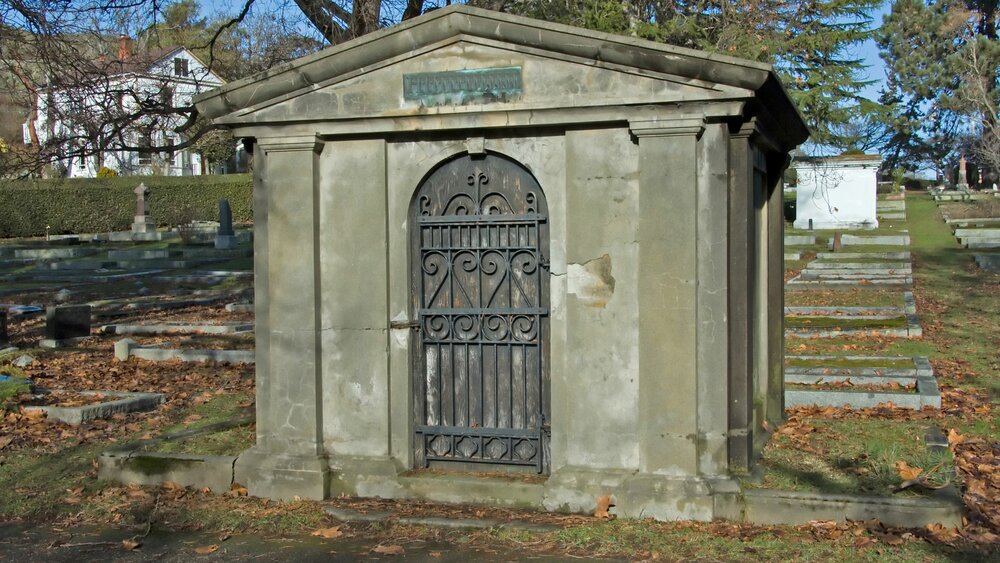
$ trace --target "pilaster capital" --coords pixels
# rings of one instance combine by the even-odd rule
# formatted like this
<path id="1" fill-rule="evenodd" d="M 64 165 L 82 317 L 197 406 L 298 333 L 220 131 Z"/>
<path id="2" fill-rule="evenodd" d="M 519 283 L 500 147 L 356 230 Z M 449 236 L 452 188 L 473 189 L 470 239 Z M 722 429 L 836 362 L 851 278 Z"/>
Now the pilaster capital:
<path id="1" fill-rule="evenodd" d="M 317 134 L 310 136 L 292 136 L 270 137 L 257 137 L 256 142 L 264 151 L 271 152 L 288 152 L 311 151 L 317 153 L 321 152 L 324 142 Z"/>
<path id="2" fill-rule="evenodd" d="M 731 133 L 731 138 L 738 139 L 745 139 L 751 137 L 754 133 L 758 132 L 758 124 L 756 118 L 752 118 L 741 124 L 741 125 L 738 131 Z"/>
<path id="3" fill-rule="evenodd" d="M 649 120 L 633 120 L 628 123 L 631 134 L 638 138 L 692 136 L 696 139 L 700 138 L 705 129 L 705 121 L 703 117 L 694 117 L 687 116 L 672 118 L 660 118 Z"/>

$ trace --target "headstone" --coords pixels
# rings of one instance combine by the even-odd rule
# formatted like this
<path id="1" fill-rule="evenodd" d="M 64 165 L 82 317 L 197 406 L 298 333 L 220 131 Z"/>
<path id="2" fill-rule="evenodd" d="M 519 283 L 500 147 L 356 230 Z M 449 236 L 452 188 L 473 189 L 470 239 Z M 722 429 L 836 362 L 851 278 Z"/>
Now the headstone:
<path id="1" fill-rule="evenodd" d="M 115 343 L 114 348 L 114 354 L 116 359 L 120 361 L 124 361 L 128 360 L 132 349 L 136 346 L 136 342 L 133 339 L 125 338 Z"/>
<path id="2" fill-rule="evenodd" d="M 62 303 L 68 301 L 73 292 L 65 288 L 60 290 L 55 294 L 54 298 L 56 302 Z"/>
<path id="3" fill-rule="evenodd" d="M 15 359 L 12 363 L 13 367 L 23 368 L 29 366 L 34 363 L 35 359 L 30 355 L 24 354 Z"/>
<path id="4" fill-rule="evenodd" d="M 966 168 L 967 162 L 964 156 L 961 156 L 959 163 L 959 167 L 957 189 L 960 190 L 967 191 L 969 187 L 967 179 L 967 172 Z"/>
<path id="5" fill-rule="evenodd" d="M 73 305 L 71 306 L 56 306 L 47 308 L 45 336 L 47 340 L 59 341 L 90 336 L 91 326 L 91 305 Z"/>
<path id="6" fill-rule="evenodd" d="M 132 228 L 132 233 L 137 234 L 143 234 L 154 233 L 156 230 L 156 225 L 151 218 L 150 213 L 149 203 L 147 199 L 150 193 L 150 189 L 146 187 L 144 183 L 140 183 L 134 190 L 137 199 L 136 204 L 136 211 Z"/>
<path id="7" fill-rule="evenodd" d="M 6 348 L 9 344 L 8 330 L 7 315 L 7 309 L 0 306 L 0 348 Z"/>
<path id="8" fill-rule="evenodd" d="M 842 248 L 842 241 L 840 232 L 835 232 L 833 236 L 833 243 L 832 250 L 835 252 L 839 252 Z"/>
<path id="9" fill-rule="evenodd" d="M 238 242 L 233 229 L 232 213 L 229 201 L 226 199 L 219 200 L 219 226 L 215 241 L 215 249 L 229 249 L 238 247 Z"/>

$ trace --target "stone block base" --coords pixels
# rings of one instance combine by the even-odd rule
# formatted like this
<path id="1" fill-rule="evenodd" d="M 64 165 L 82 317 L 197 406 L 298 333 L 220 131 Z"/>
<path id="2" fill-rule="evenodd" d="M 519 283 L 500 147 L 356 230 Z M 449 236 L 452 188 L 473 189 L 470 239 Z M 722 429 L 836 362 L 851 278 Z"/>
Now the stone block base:
<path id="1" fill-rule="evenodd" d="M 296 498 L 315 500 L 323 500 L 330 497 L 330 476 L 329 461 L 323 456 L 300 456 L 265 452 L 256 447 L 243 452 L 238 458 L 234 467 L 234 482 L 245 486 L 251 495 L 281 500 L 292 500 Z"/>
<path id="2" fill-rule="evenodd" d="M 624 517 L 644 518 L 649 517 L 662 521 L 679 520 L 695 520 L 706 521 L 718 518 L 739 518 L 739 487 L 736 482 L 728 479 L 710 480 L 698 477 L 680 477 L 637 473 L 618 470 L 598 470 L 565 468 L 554 473 L 545 484 L 544 508 L 549 511 L 583 513 L 592 513 L 596 507 L 597 497 L 604 495 L 612 495 L 615 506 L 613 512 Z"/>
<path id="3" fill-rule="evenodd" d="M 217 493 L 223 493 L 229 490 L 233 479 L 233 467 L 236 457 L 230 456 L 207 456 L 184 454 L 156 453 L 141 453 L 112 451 L 103 453 L 98 458 L 98 478 L 124 483 L 157 486 L 169 481 L 185 486 L 197 488 L 207 487 Z"/>
<path id="4" fill-rule="evenodd" d="M 234 235 L 217 235 L 215 238 L 214 247 L 217 249 L 230 249 L 237 248 L 239 244 L 238 238 Z"/>

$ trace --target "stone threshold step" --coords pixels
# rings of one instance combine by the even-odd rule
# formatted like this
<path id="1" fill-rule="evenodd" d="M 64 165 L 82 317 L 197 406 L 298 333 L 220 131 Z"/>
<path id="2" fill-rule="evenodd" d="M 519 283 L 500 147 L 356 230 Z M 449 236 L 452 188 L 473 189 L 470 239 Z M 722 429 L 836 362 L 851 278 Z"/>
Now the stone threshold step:
<path id="1" fill-rule="evenodd" d="M 354 522 L 363 522 L 367 523 L 392 521 L 399 524 L 447 528 L 452 529 L 501 529 L 534 532 L 546 532 L 562 530 L 561 526 L 550 524 L 540 524 L 517 520 L 504 521 L 495 519 L 483 518 L 457 518 L 435 517 L 405 516 L 397 517 L 391 511 L 378 511 L 364 512 L 338 507 L 325 507 L 324 512 L 336 520 L 347 523 Z"/>

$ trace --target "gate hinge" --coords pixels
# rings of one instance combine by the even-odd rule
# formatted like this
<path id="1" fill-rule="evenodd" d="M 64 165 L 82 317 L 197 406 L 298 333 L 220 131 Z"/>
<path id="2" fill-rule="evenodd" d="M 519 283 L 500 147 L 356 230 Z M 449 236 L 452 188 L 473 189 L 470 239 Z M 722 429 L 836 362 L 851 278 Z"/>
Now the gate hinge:
<path id="1" fill-rule="evenodd" d="M 411 329 L 411 330 L 420 328 L 420 323 L 415 320 L 410 320 L 406 321 L 390 321 L 390 329 Z"/>
<path id="2" fill-rule="evenodd" d="M 550 262 L 544 255 L 540 253 L 539 256 L 539 266 L 546 270 L 550 270 Z"/>

